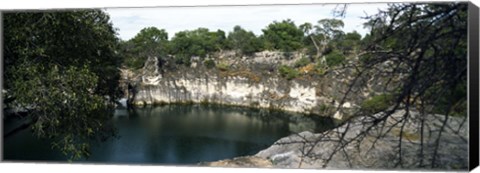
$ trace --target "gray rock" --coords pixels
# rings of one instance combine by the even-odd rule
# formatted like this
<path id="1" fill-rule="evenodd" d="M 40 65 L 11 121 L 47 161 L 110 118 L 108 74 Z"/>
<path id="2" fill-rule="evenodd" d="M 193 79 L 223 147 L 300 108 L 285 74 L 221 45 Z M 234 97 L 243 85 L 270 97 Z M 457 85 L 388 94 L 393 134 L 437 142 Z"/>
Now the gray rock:
<path id="1" fill-rule="evenodd" d="M 359 118 L 348 124 L 343 125 L 333 130 L 322 133 L 316 134 L 307 131 L 280 139 L 268 148 L 259 152 L 255 155 L 272 161 L 274 167 L 287 168 L 314 168 L 349 169 L 430 169 L 436 143 L 441 122 L 445 116 L 439 115 L 428 115 L 424 125 L 431 129 L 425 130 L 423 146 L 423 160 L 420 156 L 421 144 L 419 134 L 420 123 L 416 121 L 407 121 L 404 127 L 404 133 L 402 136 L 401 165 L 399 164 L 399 131 L 395 130 L 373 130 L 369 133 L 363 136 L 362 140 L 353 140 L 335 153 L 333 152 L 340 143 L 339 140 L 345 129 L 349 129 L 345 134 L 344 143 L 357 137 L 360 133 L 365 131 L 365 127 L 367 118 Z M 468 144 L 467 129 L 466 125 L 460 126 L 462 122 L 466 123 L 463 118 L 453 117 L 449 117 L 447 127 L 442 134 L 437 152 L 435 169 L 467 169 L 468 165 Z M 397 111 L 386 120 L 387 124 L 392 123 L 403 116 L 406 111 Z M 421 116 L 417 113 L 411 112 L 411 116 Z M 377 139 L 378 134 L 382 134 L 382 137 Z M 400 128 L 394 125 L 392 129 Z M 373 126 L 379 128 L 381 126 Z M 374 143 L 376 144 L 371 148 Z"/>
<path id="2" fill-rule="evenodd" d="M 227 159 L 213 162 L 208 162 L 200 163 L 197 165 L 203 166 L 222 167 L 272 167 L 272 162 L 266 159 L 260 157 L 254 156 L 248 156 L 246 157 L 239 157 L 231 159 Z"/>

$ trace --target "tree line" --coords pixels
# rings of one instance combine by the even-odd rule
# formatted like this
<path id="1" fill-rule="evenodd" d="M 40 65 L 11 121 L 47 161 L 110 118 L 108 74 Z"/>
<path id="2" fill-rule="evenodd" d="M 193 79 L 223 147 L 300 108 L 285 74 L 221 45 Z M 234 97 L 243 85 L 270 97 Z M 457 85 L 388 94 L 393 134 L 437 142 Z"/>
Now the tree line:
<path id="1" fill-rule="evenodd" d="M 272 51 L 291 52 L 300 51 L 304 52 L 308 55 L 311 62 L 320 61 L 324 62 L 328 61 L 332 64 L 339 63 L 340 59 L 361 49 L 362 41 L 362 36 L 355 31 L 348 33 L 342 31 L 344 24 L 342 20 L 338 19 L 324 19 L 320 20 L 314 25 L 310 23 L 305 23 L 297 26 L 292 20 L 288 19 L 279 22 L 275 21 L 262 29 L 263 34 L 258 36 L 238 25 L 234 26 L 233 30 L 227 33 L 222 30 L 211 31 L 206 28 L 200 28 L 193 30 L 187 30 L 176 33 L 170 40 L 168 34 L 165 30 L 154 27 L 148 27 L 141 30 L 134 38 L 120 43 L 121 51 L 125 58 L 124 65 L 128 68 L 139 69 L 148 56 L 166 57 L 168 55 L 173 55 L 175 63 L 189 65 L 192 57 L 197 57 L 204 58 L 210 56 L 215 53 L 228 50 L 233 51 L 239 56 L 250 56 L 257 52 L 268 50 Z M 331 55 L 331 60 L 325 60 L 325 55 Z"/>

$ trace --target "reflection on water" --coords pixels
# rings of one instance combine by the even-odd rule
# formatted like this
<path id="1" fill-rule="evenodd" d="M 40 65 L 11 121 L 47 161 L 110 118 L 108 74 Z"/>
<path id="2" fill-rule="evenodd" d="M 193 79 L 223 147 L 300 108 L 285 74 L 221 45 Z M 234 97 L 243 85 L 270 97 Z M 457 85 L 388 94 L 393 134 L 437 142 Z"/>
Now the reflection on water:
<path id="1" fill-rule="evenodd" d="M 124 109 L 117 109 L 112 120 L 119 131 L 119 137 L 104 142 L 92 144 L 92 155 L 84 162 L 105 163 L 131 163 L 154 164 L 193 164 L 206 161 L 212 161 L 252 154 L 266 148 L 280 138 L 290 134 L 307 130 L 319 132 L 332 127 L 333 123 L 330 119 L 315 118 L 278 112 L 232 107 L 189 105 L 168 105 L 166 106 L 139 108 L 130 110 Z M 4 140 L 4 160 L 64 161 L 65 157 L 58 152 L 51 149 L 47 141 L 33 138 L 27 129 Z"/>

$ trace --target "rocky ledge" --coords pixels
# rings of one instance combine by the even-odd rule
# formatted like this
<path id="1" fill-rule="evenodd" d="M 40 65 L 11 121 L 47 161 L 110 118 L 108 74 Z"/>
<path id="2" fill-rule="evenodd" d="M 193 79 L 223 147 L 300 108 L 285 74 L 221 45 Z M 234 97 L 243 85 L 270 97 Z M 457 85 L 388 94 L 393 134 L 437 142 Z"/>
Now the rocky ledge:
<path id="1" fill-rule="evenodd" d="M 354 86 L 349 85 L 354 78 L 356 72 L 350 68 L 335 68 L 321 74 L 315 69 L 313 64 L 300 69 L 299 76 L 293 79 L 288 79 L 280 75 L 279 69 L 280 65 L 288 65 L 300 60 L 303 56 L 297 55 L 289 58 L 285 57 L 278 52 L 274 53 L 264 53 L 247 58 L 243 57 L 240 62 L 238 57 L 226 57 L 222 54 L 215 63 L 219 66 L 211 69 L 201 65 L 205 62 L 194 61 L 190 67 L 186 67 L 164 63 L 162 67 L 158 57 L 149 57 L 143 68 L 134 72 L 127 69 L 122 70 L 122 78 L 120 82 L 124 89 L 129 103 L 139 106 L 154 104 L 185 103 L 208 103 L 270 109 L 332 117 L 336 119 L 342 119 L 349 116 L 365 100 L 375 95 L 382 87 L 385 81 L 382 76 L 369 76 Z M 352 86 L 358 94 L 345 95 L 348 91 L 352 90 Z"/>
<path id="2" fill-rule="evenodd" d="M 315 168 L 338 169 L 432 169 L 432 160 L 434 169 L 447 169 L 464 170 L 468 168 L 468 120 L 463 117 L 448 117 L 445 126 L 442 126 L 446 116 L 438 115 L 431 115 L 425 116 L 423 137 L 420 133 L 422 126 L 419 119 L 423 117 L 414 111 L 408 114 L 410 121 L 400 122 L 405 115 L 405 111 L 396 111 L 383 122 L 375 124 L 374 118 L 380 118 L 385 114 L 379 114 L 369 117 L 360 117 L 335 129 L 322 133 L 314 134 L 307 131 L 285 137 L 277 141 L 270 147 L 254 155 L 202 164 L 203 165 L 229 167 L 265 167 L 288 168 Z M 439 139 L 440 129 L 444 129 Z M 399 131 L 403 125 L 403 134 Z M 436 156 L 433 162 L 434 155 Z"/>

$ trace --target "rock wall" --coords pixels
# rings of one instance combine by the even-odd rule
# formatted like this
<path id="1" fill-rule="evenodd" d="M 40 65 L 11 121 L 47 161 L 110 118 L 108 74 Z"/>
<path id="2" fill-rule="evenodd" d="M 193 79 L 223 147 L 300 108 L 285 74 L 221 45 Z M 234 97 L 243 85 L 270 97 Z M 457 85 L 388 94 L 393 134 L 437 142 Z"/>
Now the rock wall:
<path id="1" fill-rule="evenodd" d="M 188 73 L 180 76 L 159 78 L 155 84 L 151 84 L 139 86 L 133 102 L 134 105 L 175 103 L 212 103 L 260 108 L 277 109 L 295 112 L 305 113 L 322 114 L 322 111 L 319 105 L 325 102 L 326 98 L 317 96 L 316 81 L 309 84 L 304 84 L 294 81 L 289 81 L 279 78 L 269 78 L 256 83 L 245 77 L 223 77 L 206 74 L 201 75 Z"/>
<path id="2" fill-rule="evenodd" d="M 372 92 L 371 88 L 363 88 L 356 86 L 356 91 L 362 94 L 354 94 L 350 93 L 348 97 L 344 97 L 347 90 L 351 90 L 349 83 L 352 78 L 353 68 L 342 68 L 330 70 L 328 74 L 322 75 L 314 75 L 302 74 L 299 78 L 288 80 L 280 76 L 276 70 L 280 65 L 291 64 L 305 56 L 297 53 L 284 57 L 283 53 L 262 52 L 256 54 L 252 57 L 235 57 L 231 54 L 224 53 L 215 58 L 215 63 L 227 65 L 229 69 L 223 71 L 215 68 L 207 69 L 199 58 L 193 60 L 190 68 L 179 65 L 169 65 L 169 62 L 159 62 L 159 58 L 148 58 L 143 69 L 135 72 L 122 69 L 124 85 L 133 85 L 134 90 L 128 92 L 129 102 L 134 105 L 181 103 L 210 103 L 282 110 L 287 111 L 325 116 L 341 119 L 347 114 L 358 107 L 362 100 L 371 96 Z M 374 84 L 369 86 L 377 86 L 380 82 L 368 79 L 368 82 Z"/>

